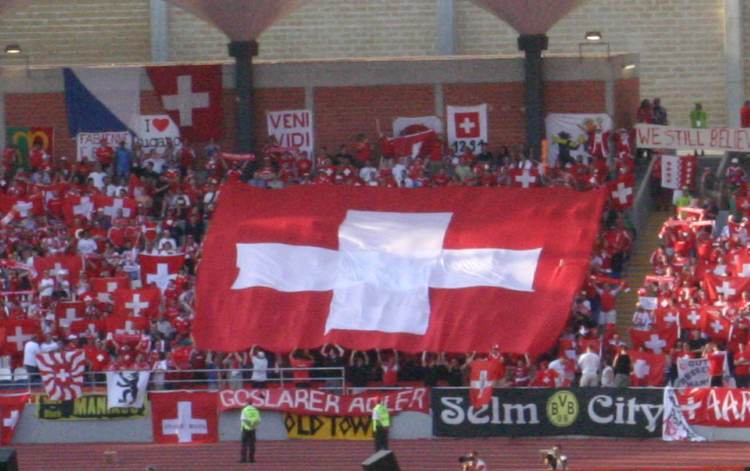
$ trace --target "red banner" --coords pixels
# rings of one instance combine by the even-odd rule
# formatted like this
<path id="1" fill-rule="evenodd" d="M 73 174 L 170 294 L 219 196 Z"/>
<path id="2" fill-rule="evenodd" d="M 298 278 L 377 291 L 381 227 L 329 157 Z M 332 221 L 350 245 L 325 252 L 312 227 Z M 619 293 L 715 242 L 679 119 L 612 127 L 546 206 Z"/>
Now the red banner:
<path id="1" fill-rule="evenodd" d="M 318 187 L 300 186 L 272 192 L 237 184 L 222 186 L 220 201 L 206 238 L 197 281 L 194 335 L 199 349 L 239 352 L 255 344 L 272 351 L 312 348 L 328 342 L 355 349 L 392 348 L 410 352 L 433 351 L 488 351 L 496 343 L 506 352 L 538 354 L 550 349 L 567 321 L 569 306 L 587 271 L 591 250 L 606 195 L 603 191 L 578 192 L 559 188 L 520 189 L 451 187 L 418 190 L 342 186 Z"/>
<path id="2" fill-rule="evenodd" d="M 223 390 L 219 392 L 219 409 L 223 411 L 241 408 L 249 404 L 259 409 L 306 415 L 341 416 L 349 417 L 354 416 L 369 416 L 377 403 L 382 399 L 391 413 L 410 411 L 428 413 L 430 398 L 428 388 L 421 387 L 385 393 L 372 393 L 347 396 L 330 394 L 323 391 L 311 389 L 255 389 Z"/>
<path id="3" fill-rule="evenodd" d="M 720 427 L 733 427 L 737 428 L 750 427 L 750 390 L 727 388 L 694 388 L 682 390 L 676 390 L 676 394 L 684 415 L 691 425 L 700 425 Z"/>

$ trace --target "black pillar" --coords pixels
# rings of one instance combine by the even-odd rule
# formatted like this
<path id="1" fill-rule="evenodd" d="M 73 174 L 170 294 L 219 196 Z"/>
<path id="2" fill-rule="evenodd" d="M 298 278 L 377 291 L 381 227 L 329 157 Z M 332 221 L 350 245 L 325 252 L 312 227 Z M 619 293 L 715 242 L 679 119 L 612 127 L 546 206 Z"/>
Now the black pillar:
<path id="1" fill-rule="evenodd" d="M 229 55 L 235 58 L 235 87 L 237 95 L 236 108 L 235 151 L 241 153 L 248 153 L 254 151 L 253 120 L 254 113 L 253 104 L 253 74 L 252 65 L 253 57 L 258 54 L 258 43 L 254 40 L 248 41 L 231 41 L 228 46 Z"/>
<path id="2" fill-rule="evenodd" d="M 544 137 L 543 86 L 542 53 L 548 46 L 548 37 L 544 34 L 537 34 L 533 35 L 522 35 L 518 37 L 518 48 L 525 52 L 525 87 L 526 129 L 526 139 L 530 157 L 539 160 L 541 156 L 541 144 Z"/>

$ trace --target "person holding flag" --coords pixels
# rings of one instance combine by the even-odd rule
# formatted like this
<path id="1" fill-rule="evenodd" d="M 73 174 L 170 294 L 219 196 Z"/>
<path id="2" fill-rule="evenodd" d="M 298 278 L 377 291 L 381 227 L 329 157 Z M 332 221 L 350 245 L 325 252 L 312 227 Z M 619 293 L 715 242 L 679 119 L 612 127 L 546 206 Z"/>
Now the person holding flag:
<path id="1" fill-rule="evenodd" d="M 256 434 L 256 430 L 261 420 L 259 410 L 251 405 L 247 405 L 242 409 L 241 416 L 241 454 L 240 463 L 255 463 Z"/>

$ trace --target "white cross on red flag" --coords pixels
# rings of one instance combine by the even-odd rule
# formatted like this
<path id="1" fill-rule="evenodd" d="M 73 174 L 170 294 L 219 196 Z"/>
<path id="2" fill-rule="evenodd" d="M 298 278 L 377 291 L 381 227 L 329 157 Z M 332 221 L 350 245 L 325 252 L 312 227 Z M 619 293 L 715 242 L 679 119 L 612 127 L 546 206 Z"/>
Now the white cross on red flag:
<path id="1" fill-rule="evenodd" d="M 704 287 L 709 300 L 714 301 L 718 300 L 721 293 L 724 297 L 724 300 L 728 302 L 736 302 L 741 300 L 742 293 L 750 288 L 750 278 L 740 277 L 727 277 L 716 275 L 712 273 L 707 273 L 704 278 Z"/>
<path id="2" fill-rule="evenodd" d="M 502 366 L 499 360 L 488 358 L 472 361 L 470 368 L 470 401 L 475 410 L 490 403 L 492 398 L 493 391 L 496 381 L 501 379 Z"/>
<path id="3" fill-rule="evenodd" d="M 0 445 L 11 445 L 16 428 L 21 419 L 26 405 L 30 402 L 31 398 L 30 394 L 16 394 L 12 395 L 4 395 L 0 396 Z"/>
<path id="4" fill-rule="evenodd" d="M 614 208 L 618 210 L 622 210 L 630 208 L 634 202 L 635 192 L 635 179 L 633 173 L 626 173 L 628 174 L 621 175 L 615 180 L 611 181 L 609 184 L 610 199 Z"/>
<path id="5" fill-rule="evenodd" d="M 676 324 L 668 327 L 646 330 L 630 329 L 629 332 L 631 341 L 634 349 L 642 347 L 653 353 L 660 354 L 665 353 L 673 349 L 678 337 L 678 330 Z"/>
<path id="6" fill-rule="evenodd" d="M 214 392 L 196 392 L 181 391 L 177 392 L 152 392 L 148 395 L 151 402 L 151 411 L 154 442 L 159 443 L 183 444 L 192 443 L 215 443 L 218 439 L 218 395 Z"/>
<path id="7" fill-rule="evenodd" d="M 644 387 L 649 386 L 659 387 L 664 385 L 664 377 L 666 362 L 666 358 L 664 354 L 660 354 L 630 350 L 629 355 L 632 369 L 630 377 L 632 386 Z"/>
<path id="8" fill-rule="evenodd" d="M 121 275 L 123 276 L 92 278 L 90 280 L 91 289 L 95 294 L 96 300 L 101 303 L 113 303 L 112 295 L 119 289 L 127 289 L 130 285 L 130 279 L 125 275 Z"/>
<path id="9" fill-rule="evenodd" d="M 98 194 L 93 197 L 95 208 L 102 211 L 106 215 L 113 219 L 118 218 L 133 218 L 136 216 L 137 206 L 137 201 L 133 198 L 127 197 L 123 198 L 106 196 L 107 195 Z"/>
<path id="10" fill-rule="evenodd" d="M 534 192 L 512 189 L 450 187 L 417 191 L 339 186 L 312 189 L 302 186 L 272 193 L 243 185 L 226 184 L 207 236 L 197 281 L 197 310 L 193 333 L 200 349 L 238 351 L 257 343 L 277 352 L 334 342 L 353 349 L 396 348 L 406 351 L 488 351 L 494 343 L 501 343 L 504 351 L 540 353 L 554 345 L 556 335 L 565 325 L 570 304 L 587 271 L 590 244 L 598 231 L 598 221 L 606 196 L 603 191 L 579 192 L 563 189 L 542 189 Z"/>
<path id="11" fill-rule="evenodd" d="M 34 267 L 37 272 L 37 278 L 44 277 L 48 271 L 54 277 L 60 276 L 66 279 L 73 285 L 78 283 L 83 264 L 81 256 L 73 255 L 50 255 L 43 257 L 34 257 Z"/>
<path id="12" fill-rule="evenodd" d="M 172 255 L 153 255 L 139 254 L 140 271 L 143 286 L 155 285 L 163 293 L 168 286 L 169 282 L 176 279 L 184 263 L 184 254 Z"/>
<path id="13" fill-rule="evenodd" d="M 223 90 L 221 65 L 180 65 L 176 66 L 163 66 L 145 67 L 155 91 L 161 99 L 165 111 L 179 128 L 181 137 L 186 138 L 193 142 L 203 142 L 213 139 L 220 140 L 222 133 L 222 123 L 223 115 L 222 108 Z"/>
<path id="14" fill-rule="evenodd" d="M 25 342 L 31 339 L 33 335 L 38 335 L 40 331 L 40 326 L 39 321 L 28 319 L 8 319 L 2 321 L 2 329 L 4 329 L 3 346 L 3 353 L 7 355 L 13 355 L 23 353 Z"/>
<path id="15" fill-rule="evenodd" d="M 161 296 L 159 289 L 153 286 L 139 289 L 123 289 L 117 290 L 114 294 L 114 314 L 125 316 L 145 317 L 152 318 L 157 315 Z"/>

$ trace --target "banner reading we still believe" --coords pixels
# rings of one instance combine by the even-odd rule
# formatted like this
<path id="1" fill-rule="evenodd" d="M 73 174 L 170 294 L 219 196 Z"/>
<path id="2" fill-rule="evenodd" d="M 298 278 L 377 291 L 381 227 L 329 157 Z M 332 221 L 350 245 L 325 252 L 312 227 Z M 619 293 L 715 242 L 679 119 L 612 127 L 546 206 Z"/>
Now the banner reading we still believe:
<path id="1" fill-rule="evenodd" d="M 50 127 L 30 127 L 10 126 L 6 128 L 6 145 L 14 145 L 17 147 L 22 160 L 27 167 L 30 152 L 34 145 L 40 144 L 47 154 L 54 155 L 54 128 Z"/>
<path id="2" fill-rule="evenodd" d="M 750 152 L 750 129 L 740 128 L 707 128 L 703 129 L 679 128 L 647 124 L 636 124 L 636 146 L 640 148 L 652 149 L 695 150 L 708 150 L 738 152 Z"/>

